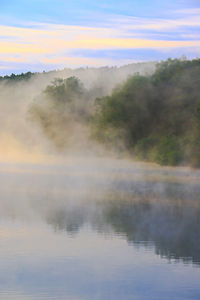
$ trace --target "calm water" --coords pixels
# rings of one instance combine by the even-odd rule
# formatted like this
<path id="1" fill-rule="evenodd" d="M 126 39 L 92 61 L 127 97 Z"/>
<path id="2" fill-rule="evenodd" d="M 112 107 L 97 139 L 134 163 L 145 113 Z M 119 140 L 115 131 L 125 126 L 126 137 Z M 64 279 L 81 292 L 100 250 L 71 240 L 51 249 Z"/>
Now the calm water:
<path id="1" fill-rule="evenodd" d="M 62 165 L 0 165 L 0 299 L 7 300 L 39 299 L 102 300 L 125 300 L 200 299 L 200 171 L 193 171 L 185 169 L 172 169 L 155 167 L 122 161 L 97 160 L 85 161 L 77 159 Z"/>

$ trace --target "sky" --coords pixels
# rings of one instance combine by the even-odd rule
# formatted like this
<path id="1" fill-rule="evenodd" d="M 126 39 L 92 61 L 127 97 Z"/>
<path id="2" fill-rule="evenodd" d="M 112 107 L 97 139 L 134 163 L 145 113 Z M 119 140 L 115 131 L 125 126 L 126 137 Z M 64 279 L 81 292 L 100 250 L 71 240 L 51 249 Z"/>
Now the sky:
<path id="1" fill-rule="evenodd" d="M 156 0 L 102 0 L 96 2 L 92 0 L 0 0 L 0 75 L 33 71 L 44 71 L 68 68 L 76 68 L 89 66 L 96 67 L 108 65 L 118 66 L 135 62 L 162 60 L 169 58 L 179 58 L 183 55 L 190 59 L 200 57 L 200 0 L 170 0 L 166 1 Z"/>

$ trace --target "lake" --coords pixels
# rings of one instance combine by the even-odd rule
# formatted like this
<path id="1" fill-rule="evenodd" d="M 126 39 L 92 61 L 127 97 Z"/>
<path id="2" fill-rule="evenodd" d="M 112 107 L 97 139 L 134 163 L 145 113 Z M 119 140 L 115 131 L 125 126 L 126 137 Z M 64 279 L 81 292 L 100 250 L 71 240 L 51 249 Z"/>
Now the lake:
<path id="1" fill-rule="evenodd" d="M 165 300 L 200 299 L 200 171 L 186 168 L 166 168 L 124 160 L 98 158 L 94 159 L 73 158 L 57 164 L 0 164 L 0 300 L 45 299 L 90 300 L 114 300 Z"/>

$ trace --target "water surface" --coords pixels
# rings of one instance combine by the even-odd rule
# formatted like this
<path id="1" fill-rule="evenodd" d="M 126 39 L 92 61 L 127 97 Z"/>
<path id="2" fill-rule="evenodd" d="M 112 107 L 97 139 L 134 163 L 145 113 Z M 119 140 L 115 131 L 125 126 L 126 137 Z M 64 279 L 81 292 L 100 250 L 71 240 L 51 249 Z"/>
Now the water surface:
<path id="1" fill-rule="evenodd" d="M 0 164 L 0 299 L 11 300 L 22 299 L 68 299 L 72 300 L 92 299 L 121 299 L 153 300 L 170 299 L 200 299 L 200 172 L 188 169 L 159 168 L 154 166 L 118 160 L 75 160 L 58 165 L 27 165 Z"/>

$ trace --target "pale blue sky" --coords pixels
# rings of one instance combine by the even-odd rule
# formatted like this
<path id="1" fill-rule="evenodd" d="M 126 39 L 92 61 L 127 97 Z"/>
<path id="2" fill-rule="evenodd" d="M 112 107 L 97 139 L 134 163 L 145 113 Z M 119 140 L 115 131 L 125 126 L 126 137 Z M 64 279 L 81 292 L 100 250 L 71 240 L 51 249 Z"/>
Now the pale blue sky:
<path id="1" fill-rule="evenodd" d="M 200 0 L 170 0 L 166 1 L 156 0 L 102 0 L 96 3 L 92 0 L 75 0 L 71 1 L 65 0 L 0 0 L 0 74 L 25 71 L 37 71 L 69 67 L 111 65 L 120 65 L 136 61 L 159 60 L 169 57 L 180 57 L 183 53 L 189 58 L 199 57 L 200 51 Z"/>

